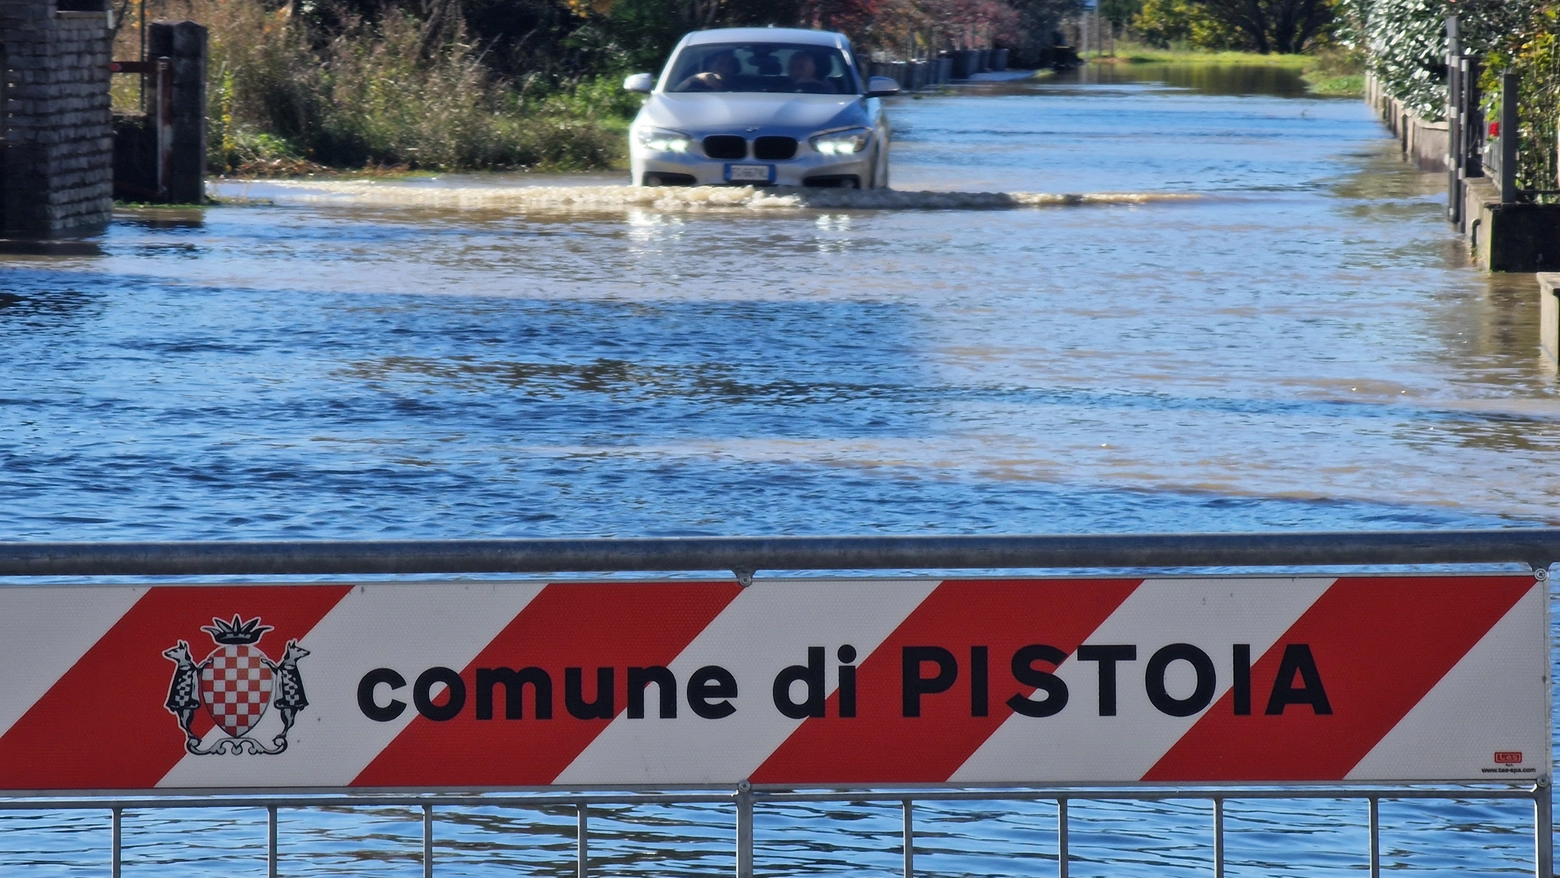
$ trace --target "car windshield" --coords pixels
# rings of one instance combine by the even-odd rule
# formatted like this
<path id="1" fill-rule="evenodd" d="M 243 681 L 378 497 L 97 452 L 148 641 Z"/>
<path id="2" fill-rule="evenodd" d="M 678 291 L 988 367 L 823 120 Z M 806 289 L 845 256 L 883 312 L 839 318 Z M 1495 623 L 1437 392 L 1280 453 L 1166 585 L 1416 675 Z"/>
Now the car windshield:
<path id="1" fill-rule="evenodd" d="M 860 92 L 856 77 L 841 50 L 827 46 L 778 43 L 719 43 L 686 46 L 675 58 L 664 90 L 672 92 L 718 91 L 723 92 L 772 93 L 856 94 Z"/>

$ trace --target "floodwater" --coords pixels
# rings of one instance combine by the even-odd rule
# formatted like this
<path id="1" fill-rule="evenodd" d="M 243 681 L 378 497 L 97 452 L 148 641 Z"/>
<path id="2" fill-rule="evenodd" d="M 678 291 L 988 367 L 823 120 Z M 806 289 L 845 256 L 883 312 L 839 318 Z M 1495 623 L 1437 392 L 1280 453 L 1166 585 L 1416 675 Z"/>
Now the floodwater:
<path id="1" fill-rule="evenodd" d="M 1079 77 L 972 86 L 894 101 L 894 195 L 622 190 L 619 175 L 449 177 L 369 184 L 220 182 L 227 204 L 184 213 L 127 211 L 92 254 L 0 257 L 0 538 L 26 540 L 1129 532 L 1528 526 L 1551 523 L 1560 486 L 1560 394 L 1538 347 L 1534 278 L 1481 276 L 1441 214 L 1440 177 L 1414 172 L 1360 101 L 1310 98 L 1286 71 L 1162 67 L 1092 70 Z M 1531 872 L 1530 808 L 1519 804 L 1383 802 L 1383 867 L 1467 876 Z M 1211 871 L 1211 804 L 1073 803 L 1072 876 L 1204 875 Z M 1227 809 L 1229 875 L 1316 876 L 1366 869 L 1364 803 L 1245 802 Z M 1055 806 L 957 802 L 918 812 L 917 872 L 938 876 L 1055 874 Z M 890 876 L 900 868 L 898 806 L 760 809 L 759 873 Z M 593 815 L 593 866 L 600 875 L 726 874 L 733 834 L 722 810 L 641 806 Z M 420 875 L 420 815 L 404 809 L 282 812 L 283 875 Z M 565 875 L 573 869 L 573 815 L 449 808 L 439 812 L 438 875 Z M 126 876 L 264 875 L 262 813 L 127 814 Z M 22 876 L 105 874 L 109 829 L 101 812 L 0 816 L 0 874 Z M 79 730 L 84 746 L 113 746 L 107 730 Z"/>

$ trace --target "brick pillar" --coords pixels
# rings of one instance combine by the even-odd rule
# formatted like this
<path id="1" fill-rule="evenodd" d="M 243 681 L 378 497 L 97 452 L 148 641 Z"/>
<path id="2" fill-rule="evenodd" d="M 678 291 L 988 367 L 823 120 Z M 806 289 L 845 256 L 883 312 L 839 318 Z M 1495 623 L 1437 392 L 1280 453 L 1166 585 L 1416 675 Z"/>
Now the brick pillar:
<path id="1" fill-rule="evenodd" d="M 100 9 L 60 10 L 54 0 L 0 0 L 0 110 L 0 151 L 0 234 L 48 237 L 97 233 L 111 219 L 112 151 L 109 93 L 110 36 L 105 13 Z"/>
<path id="2" fill-rule="evenodd" d="M 172 147 L 168 200 L 173 203 L 196 204 L 204 202 L 204 176 L 206 160 L 206 104 L 207 28 L 190 21 L 155 21 L 148 28 L 148 59 L 167 57 L 172 60 Z M 155 117 L 159 111 L 154 107 L 151 114 Z"/>

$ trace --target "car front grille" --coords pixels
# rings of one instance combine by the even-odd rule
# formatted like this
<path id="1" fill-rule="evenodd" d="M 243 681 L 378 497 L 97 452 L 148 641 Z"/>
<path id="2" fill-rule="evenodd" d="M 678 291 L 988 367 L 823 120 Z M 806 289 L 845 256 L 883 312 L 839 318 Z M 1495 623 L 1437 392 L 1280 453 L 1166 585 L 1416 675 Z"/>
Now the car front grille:
<path id="1" fill-rule="evenodd" d="M 797 140 L 791 137 L 777 136 L 762 136 L 755 139 L 753 154 L 756 159 L 767 160 L 788 160 L 795 156 L 797 148 Z"/>
<path id="2" fill-rule="evenodd" d="M 713 135 L 705 138 L 703 144 L 706 156 L 716 159 L 742 159 L 747 157 L 747 142 L 743 137 L 732 135 Z"/>

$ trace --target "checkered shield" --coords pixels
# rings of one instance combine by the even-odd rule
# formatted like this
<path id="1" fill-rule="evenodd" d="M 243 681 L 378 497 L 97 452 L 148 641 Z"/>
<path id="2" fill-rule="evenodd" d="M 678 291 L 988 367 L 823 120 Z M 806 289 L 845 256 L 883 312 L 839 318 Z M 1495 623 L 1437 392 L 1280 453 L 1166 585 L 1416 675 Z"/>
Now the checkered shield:
<path id="1" fill-rule="evenodd" d="M 233 737 L 240 737 L 254 727 L 266 711 L 273 694 L 273 673 L 265 653 L 250 645 L 226 645 L 215 650 L 201 663 L 200 693 L 203 704 L 217 725 Z"/>

